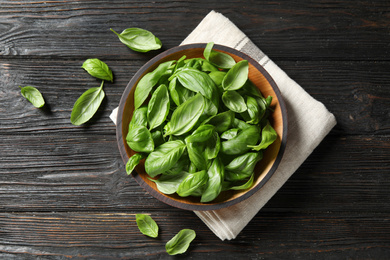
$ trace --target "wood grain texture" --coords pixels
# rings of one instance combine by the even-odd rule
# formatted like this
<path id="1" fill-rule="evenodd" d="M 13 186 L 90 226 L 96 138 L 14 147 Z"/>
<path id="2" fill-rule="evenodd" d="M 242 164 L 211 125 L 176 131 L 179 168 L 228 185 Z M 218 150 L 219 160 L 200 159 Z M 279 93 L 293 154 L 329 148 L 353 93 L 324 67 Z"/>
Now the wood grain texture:
<path id="1" fill-rule="evenodd" d="M 186 254 L 175 258 L 200 259 L 388 259 L 390 255 L 390 204 L 390 82 L 390 5 L 389 1 L 268 1 L 241 0 L 161 1 L 4 1 L 0 1 L 0 259 L 173 259 L 165 253 L 165 243 L 182 228 L 193 228 L 198 235 Z M 220 12 L 231 20 L 257 45 L 312 96 L 324 104 L 336 117 L 338 124 L 287 182 L 246 227 L 234 241 L 220 241 L 193 212 L 173 208 L 156 200 L 142 189 L 125 171 L 117 146 L 114 126 L 108 116 L 118 104 L 127 83 L 143 64 L 162 51 L 178 45 L 212 9 Z M 104 85 L 106 97 L 94 118 L 86 126 L 76 127 L 70 123 L 70 113 L 76 99 L 88 88 L 100 86 L 100 82 L 87 74 L 80 66 L 86 59 L 96 57 L 107 63 L 114 73 L 115 81 Z M 133 52 L 121 43 L 108 28 L 120 31 L 129 27 L 140 27 L 151 31 L 163 41 L 163 49 L 144 54 Z M 160 236 L 155 240 L 139 233 L 134 220 L 137 213 L 151 214 L 160 226 Z M 36 109 L 21 96 L 18 86 L 34 85 L 42 92 L 47 104 L 44 109 Z"/>

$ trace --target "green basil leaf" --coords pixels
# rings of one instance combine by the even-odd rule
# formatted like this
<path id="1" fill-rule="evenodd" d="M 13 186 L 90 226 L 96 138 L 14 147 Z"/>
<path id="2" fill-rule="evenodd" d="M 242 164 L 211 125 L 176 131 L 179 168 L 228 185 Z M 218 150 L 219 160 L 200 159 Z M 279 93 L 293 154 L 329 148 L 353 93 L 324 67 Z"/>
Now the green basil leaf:
<path id="1" fill-rule="evenodd" d="M 225 91 L 222 96 L 222 100 L 226 107 L 227 107 L 231 110 L 237 113 L 241 113 L 247 110 L 247 106 L 243 97 L 237 92 L 233 90 L 231 91 Z"/>
<path id="2" fill-rule="evenodd" d="M 193 59 L 189 59 L 185 60 L 185 66 L 184 64 L 183 68 L 189 68 L 194 69 L 199 71 L 201 69 L 202 63 L 200 58 L 191 58 Z"/>
<path id="3" fill-rule="evenodd" d="M 144 152 L 149 153 L 153 151 L 155 146 L 154 147 L 154 142 L 151 134 L 149 130 L 144 126 L 137 126 L 130 129 L 129 129 L 128 133 L 126 137 L 126 141 L 129 147 L 133 150 L 137 152 Z"/>
<path id="4" fill-rule="evenodd" d="M 170 100 L 168 92 L 166 85 L 162 84 L 154 91 L 148 104 L 148 111 L 147 116 L 149 125 L 149 129 L 151 130 L 162 124 L 165 120 L 168 114 L 170 106 Z"/>
<path id="5" fill-rule="evenodd" d="M 180 105 L 173 113 L 171 119 L 169 128 L 165 135 L 181 135 L 190 131 L 197 122 L 199 118 L 203 112 L 205 105 L 204 97 L 200 93 L 196 94 L 196 95 Z"/>
<path id="6" fill-rule="evenodd" d="M 259 151 L 263 149 L 265 149 L 270 145 L 276 140 L 278 135 L 277 134 L 273 127 L 271 126 L 269 122 L 267 122 L 267 124 L 262 130 L 262 135 L 260 144 L 256 145 L 249 145 L 248 147 L 252 148 L 252 150 Z"/>
<path id="7" fill-rule="evenodd" d="M 187 153 L 185 151 L 181 157 L 176 163 L 176 164 L 171 167 L 170 169 L 165 172 L 161 173 L 164 175 L 175 175 L 183 172 L 188 170 L 190 162 L 189 158 Z"/>
<path id="8" fill-rule="evenodd" d="M 208 74 L 211 79 L 212 79 L 216 86 L 218 86 L 222 85 L 222 82 L 226 74 L 226 72 L 222 71 L 213 71 Z"/>
<path id="9" fill-rule="evenodd" d="M 209 177 L 208 181 L 201 197 L 201 202 L 209 202 L 213 200 L 219 195 L 222 190 L 222 185 L 224 178 L 225 172 L 224 165 L 223 165 L 221 160 L 217 157 L 217 158 L 213 160 L 213 162 L 207 172 L 207 173 Z"/>
<path id="10" fill-rule="evenodd" d="M 253 184 L 254 180 L 254 174 L 253 172 L 247 182 L 244 183 L 240 185 L 232 185 L 229 187 L 227 188 L 230 190 L 245 190 L 251 188 Z"/>
<path id="11" fill-rule="evenodd" d="M 180 184 L 189 174 L 190 173 L 186 172 L 183 171 L 177 174 L 164 174 L 160 176 L 157 180 L 149 178 L 151 181 L 155 182 L 157 187 L 159 191 L 165 194 L 174 194 L 177 190 Z"/>
<path id="12" fill-rule="evenodd" d="M 186 55 L 183 55 L 177 62 L 174 69 L 174 72 L 178 69 L 184 66 L 185 64 Z"/>
<path id="13" fill-rule="evenodd" d="M 151 133 L 155 148 L 156 147 L 157 147 L 166 142 L 164 141 L 166 140 L 164 140 L 162 132 L 160 130 L 156 130 L 152 132 Z"/>
<path id="14" fill-rule="evenodd" d="M 254 152 L 250 152 L 237 157 L 234 159 L 227 165 L 225 167 L 226 174 L 225 175 L 225 180 L 230 181 L 239 181 L 247 178 L 252 174 L 253 174 L 256 163 L 262 159 L 262 153 Z"/>
<path id="15" fill-rule="evenodd" d="M 131 120 L 129 124 L 129 129 L 131 129 L 137 126 L 143 126 L 147 127 L 147 110 L 148 110 L 147 106 L 144 106 L 140 107 L 133 112 L 133 115 Z"/>
<path id="16" fill-rule="evenodd" d="M 232 127 L 237 128 L 241 130 L 243 130 L 251 127 L 251 125 L 243 121 L 236 118 L 234 118 L 232 125 Z"/>
<path id="17" fill-rule="evenodd" d="M 204 149 L 204 144 L 202 143 L 192 143 L 190 142 L 186 144 L 187 146 L 187 150 L 190 161 L 195 165 L 197 169 L 202 170 L 206 170 L 208 167 L 208 161 L 205 154 Z"/>
<path id="18" fill-rule="evenodd" d="M 153 152 L 149 154 L 145 161 L 145 170 L 149 176 L 154 177 L 168 170 L 174 166 L 180 158 L 185 150 L 186 146 L 184 142 L 179 140 L 174 141 L 169 141 L 157 147 Z"/>
<path id="19" fill-rule="evenodd" d="M 204 124 L 209 124 L 215 126 L 215 130 L 219 133 L 221 133 L 228 130 L 232 125 L 234 121 L 234 116 L 235 116 L 233 111 L 225 111 L 227 112 L 223 112 L 211 117 L 208 119 L 202 122 L 202 126 Z"/>
<path id="20" fill-rule="evenodd" d="M 249 68 L 247 60 L 242 60 L 233 66 L 227 73 L 224 78 L 222 82 L 222 86 L 225 91 L 230 90 L 237 90 L 241 88 L 246 82 L 248 79 Z"/>
<path id="21" fill-rule="evenodd" d="M 107 64 L 96 58 L 92 59 L 88 59 L 83 63 L 82 68 L 86 70 L 91 76 L 104 80 L 110 81 L 113 82 L 113 75 L 111 70 L 107 65 Z"/>
<path id="22" fill-rule="evenodd" d="M 239 128 L 232 128 L 222 133 L 220 137 L 223 139 L 228 140 L 234 138 L 236 135 L 237 137 L 238 131 L 239 133 Z"/>
<path id="23" fill-rule="evenodd" d="M 250 150 L 251 149 L 247 146 L 250 145 L 255 145 L 258 141 L 260 137 L 260 130 L 257 126 L 253 125 L 249 126 L 251 127 L 245 129 L 238 133 L 239 134 L 235 137 L 226 141 L 222 142 L 221 152 L 228 155 L 235 155 L 242 154 Z"/>
<path id="24" fill-rule="evenodd" d="M 160 49 L 162 45 L 161 41 L 149 31 L 139 28 L 128 28 L 123 31 L 119 34 L 112 29 L 109 29 L 117 35 L 121 42 L 127 46 L 131 49 L 138 52 L 148 52 L 148 51 Z"/>
<path id="25" fill-rule="evenodd" d="M 204 154 L 205 152 L 205 157 L 210 160 L 216 158 L 221 148 L 221 144 L 219 135 L 217 132 L 213 132 L 213 134 L 211 138 L 205 143 L 205 149 Z"/>
<path id="26" fill-rule="evenodd" d="M 175 61 L 168 61 L 163 63 L 162 63 L 153 71 L 148 73 L 141 78 L 136 87 L 134 94 L 134 109 L 136 109 L 142 105 L 147 98 L 150 92 L 154 86 L 158 83 L 160 78 L 165 74 L 168 69 L 174 62 Z"/>
<path id="27" fill-rule="evenodd" d="M 132 156 L 131 156 L 126 164 L 126 171 L 128 175 L 130 175 L 134 169 L 140 162 L 145 156 L 141 153 L 137 153 Z"/>
<path id="28" fill-rule="evenodd" d="M 196 93 L 182 86 L 178 81 L 176 77 L 172 79 L 169 84 L 169 92 L 172 99 L 177 106 L 179 106 L 186 101 L 192 97 L 195 96 Z"/>
<path id="29" fill-rule="evenodd" d="M 208 61 L 212 64 L 222 69 L 229 69 L 233 67 L 236 63 L 234 59 L 229 55 L 228 54 L 212 50 L 212 48 L 214 44 L 213 42 L 209 42 L 206 46 L 206 47 L 203 54 L 207 61 Z"/>
<path id="30" fill-rule="evenodd" d="M 155 238 L 158 236 L 158 231 L 159 229 L 157 224 L 149 215 L 141 214 L 136 214 L 136 222 L 139 229 L 141 233 L 145 235 L 150 237 Z"/>
<path id="31" fill-rule="evenodd" d="M 250 124 L 257 124 L 261 121 L 260 120 L 264 114 L 265 110 L 261 110 L 255 98 L 251 97 L 252 96 L 247 96 L 247 103 L 246 101 L 247 107 L 247 112 L 250 118 L 250 120 L 246 122 Z"/>
<path id="32" fill-rule="evenodd" d="M 211 138 L 212 137 L 215 130 L 215 127 L 212 125 L 206 124 L 198 127 L 190 136 L 186 137 L 185 141 L 186 143 L 193 142 L 204 142 Z"/>
<path id="33" fill-rule="evenodd" d="M 216 91 L 216 87 L 214 83 L 207 73 L 191 68 L 185 68 L 177 73 L 176 76 L 181 84 L 186 88 L 197 93 L 199 92 L 200 93 L 205 97 L 211 100 L 212 100 L 214 94 L 212 93 Z"/>
<path id="34" fill-rule="evenodd" d="M 70 120 L 73 125 L 80 125 L 86 122 L 92 118 L 92 117 L 97 111 L 105 95 L 103 88 L 104 80 L 99 87 L 91 88 L 84 92 L 76 101 L 73 107 Z"/>
<path id="35" fill-rule="evenodd" d="M 212 72 L 219 71 L 217 67 L 213 65 L 209 62 L 206 60 L 202 60 L 201 65 L 202 63 L 201 68 L 201 70 L 204 72 Z"/>
<path id="36" fill-rule="evenodd" d="M 182 197 L 186 197 L 192 195 L 192 193 L 200 188 L 201 188 L 207 183 L 208 179 L 208 175 L 205 169 L 194 173 L 189 174 L 186 178 L 182 181 L 177 190 L 177 194 Z"/>
<path id="37" fill-rule="evenodd" d="M 31 86 L 27 86 L 23 87 L 19 86 L 21 89 L 21 93 L 23 97 L 24 97 L 33 104 L 34 107 L 39 108 L 43 107 L 45 103 L 44 99 L 42 95 L 37 88 Z"/>
<path id="38" fill-rule="evenodd" d="M 249 95 L 253 97 L 256 97 L 263 98 L 263 96 L 258 88 L 248 79 L 239 91 L 242 92 L 242 95 Z"/>
<path id="39" fill-rule="evenodd" d="M 183 229 L 170 240 L 166 243 L 166 251 L 169 255 L 173 255 L 182 254 L 186 252 L 191 242 L 195 239 L 196 235 L 195 231 L 190 229 Z"/>

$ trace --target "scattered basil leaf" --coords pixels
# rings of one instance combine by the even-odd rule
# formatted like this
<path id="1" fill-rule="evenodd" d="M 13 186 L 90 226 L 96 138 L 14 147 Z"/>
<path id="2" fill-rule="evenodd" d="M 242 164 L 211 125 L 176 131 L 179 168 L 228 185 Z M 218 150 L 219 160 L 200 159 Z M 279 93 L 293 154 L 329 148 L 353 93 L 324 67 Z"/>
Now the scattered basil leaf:
<path id="1" fill-rule="evenodd" d="M 92 117 L 97 111 L 105 95 L 103 88 L 104 80 L 99 87 L 91 88 L 84 92 L 76 101 L 73 107 L 70 120 L 73 125 L 80 125 L 86 122 L 92 118 Z"/>
<path id="2" fill-rule="evenodd" d="M 19 86 L 21 88 L 21 92 L 22 96 L 26 98 L 28 101 L 32 103 L 34 107 L 39 108 L 43 107 L 45 103 L 43 96 L 37 88 L 31 86 L 27 86 L 23 87 Z"/>
<path id="3" fill-rule="evenodd" d="M 92 58 L 94 59 L 88 59 L 83 63 L 82 68 L 86 70 L 91 76 L 104 80 L 110 81 L 113 82 L 113 75 L 111 70 L 108 66 L 107 64 L 96 58 Z"/>
<path id="4" fill-rule="evenodd" d="M 170 240 L 166 243 L 166 251 L 169 255 L 173 255 L 182 254 L 186 252 L 191 242 L 195 239 L 196 235 L 195 231 L 190 229 L 183 229 Z"/>
<path id="5" fill-rule="evenodd" d="M 149 176 L 154 177 L 168 170 L 174 166 L 180 158 L 185 150 L 186 146 L 184 142 L 179 140 L 174 141 L 169 141 L 157 147 L 154 151 L 149 154 L 145 161 L 145 170 Z"/>
<path id="6" fill-rule="evenodd" d="M 259 151 L 263 149 L 265 149 L 274 142 L 277 138 L 277 136 L 278 136 L 276 132 L 270 124 L 268 121 L 267 124 L 262 130 L 262 135 L 260 144 L 256 145 L 249 145 L 248 147 L 252 148 L 252 150 Z"/>
<path id="7" fill-rule="evenodd" d="M 131 49 L 138 52 L 148 52 L 148 51 L 160 49 L 162 45 L 161 41 L 149 31 L 139 28 L 128 28 L 123 31 L 119 34 L 112 29 L 109 29 L 117 35 L 121 42 L 127 46 Z"/>
<path id="8" fill-rule="evenodd" d="M 237 90 L 241 88 L 246 82 L 248 79 L 249 68 L 247 60 L 242 60 L 233 66 L 227 73 L 224 78 L 222 82 L 222 86 L 225 91 L 230 90 Z"/>
<path id="9" fill-rule="evenodd" d="M 227 107 L 231 110 L 237 113 L 241 113 L 247 110 L 247 106 L 243 97 L 237 92 L 233 90 L 231 91 L 225 91 L 222 96 L 222 100 L 226 107 Z"/>
<path id="10" fill-rule="evenodd" d="M 130 175 L 134 169 L 140 162 L 145 156 L 141 153 L 137 153 L 132 156 L 131 156 L 126 164 L 126 171 L 128 175 Z"/>
<path id="11" fill-rule="evenodd" d="M 136 214 L 136 222 L 139 229 L 141 233 L 145 235 L 150 237 L 155 238 L 158 236 L 158 231 L 159 229 L 157 224 L 149 215 L 141 214 Z"/>
<path id="12" fill-rule="evenodd" d="M 223 139 L 228 140 L 234 138 L 236 135 L 237 137 L 238 131 L 239 133 L 239 128 L 232 128 L 222 133 L 220 137 Z"/>
<path id="13" fill-rule="evenodd" d="M 147 98 L 150 92 L 154 86 L 158 83 L 160 78 L 164 75 L 168 69 L 174 62 L 175 61 L 169 61 L 162 63 L 153 71 L 148 73 L 144 76 L 141 78 L 136 87 L 134 94 L 134 109 L 136 109 L 142 105 Z"/>
<path id="14" fill-rule="evenodd" d="M 149 125 L 149 129 L 151 130 L 162 124 L 165 120 L 168 114 L 170 106 L 170 100 L 168 92 L 166 85 L 162 84 L 154 91 L 148 104 L 148 111 L 147 116 Z"/>

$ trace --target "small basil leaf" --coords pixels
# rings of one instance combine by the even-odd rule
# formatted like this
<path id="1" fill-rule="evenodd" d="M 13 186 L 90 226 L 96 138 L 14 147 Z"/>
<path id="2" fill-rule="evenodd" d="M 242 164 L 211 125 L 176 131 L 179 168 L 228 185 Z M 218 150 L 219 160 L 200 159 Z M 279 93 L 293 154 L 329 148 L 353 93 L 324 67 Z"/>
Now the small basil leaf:
<path id="1" fill-rule="evenodd" d="M 232 128 L 222 133 L 220 137 L 223 139 L 228 140 L 234 138 L 236 135 L 237 137 L 238 131 L 239 133 L 239 128 Z"/>
<path id="2" fill-rule="evenodd" d="M 251 124 L 258 124 L 265 111 L 266 110 L 261 110 L 255 98 L 251 97 L 252 96 L 247 96 L 247 103 L 246 101 L 247 107 L 247 112 L 250 118 L 250 120 L 246 122 L 248 123 Z"/>
<path id="3" fill-rule="evenodd" d="M 160 130 L 156 130 L 152 132 L 151 133 L 152 137 L 155 147 L 157 147 L 164 143 L 165 141 L 163 137 L 163 135 L 161 131 Z"/>
<path id="4" fill-rule="evenodd" d="M 232 125 L 232 127 L 237 128 L 241 130 L 247 129 L 247 128 L 251 127 L 251 125 L 243 121 L 236 118 L 234 118 Z"/>
<path id="5" fill-rule="evenodd" d="M 70 120 L 73 125 L 80 125 L 86 122 L 92 118 L 92 117 L 97 111 L 105 95 L 103 90 L 103 86 L 104 80 L 99 87 L 91 88 L 84 92 L 76 101 L 73 107 Z"/>
<path id="6" fill-rule="evenodd" d="M 227 189 L 232 190 L 245 190 L 251 188 L 253 184 L 254 180 L 254 173 L 252 173 L 249 179 L 244 183 L 240 185 L 229 185 L 227 188 Z"/>
<path id="7" fill-rule="evenodd" d="M 136 222 L 139 229 L 141 233 L 145 235 L 150 237 L 155 238 L 158 236 L 158 230 L 159 230 L 158 226 L 154 220 L 148 215 L 142 214 L 136 214 Z"/>
<path id="8" fill-rule="evenodd" d="M 229 55 L 228 54 L 212 50 L 212 48 L 214 44 L 213 42 L 209 42 L 206 46 L 206 47 L 203 54 L 207 61 L 208 61 L 212 64 L 222 69 L 229 69 L 233 67 L 236 63 L 234 59 Z"/>
<path id="9" fill-rule="evenodd" d="M 234 121 L 234 112 L 232 111 L 225 111 L 227 112 L 223 112 L 211 117 L 208 119 L 202 122 L 202 126 L 204 124 L 209 124 L 215 126 L 215 130 L 219 133 L 221 133 L 228 130 L 232 125 Z"/>
<path id="10" fill-rule="evenodd" d="M 197 169 L 202 170 L 206 170 L 208 167 L 208 162 L 206 156 L 204 152 L 204 145 L 201 143 L 187 143 L 187 150 L 190 161 L 195 165 Z"/>
<path id="11" fill-rule="evenodd" d="M 121 42 L 127 46 L 131 49 L 138 52 L 148 52 L 148 51 L 160 49 L 162 45 L 161 41 L 151 33 L 151 32 L 144 29 L 138 28 L 128 28 L 123 31 L 119 34 L 112 29 L 109 29 L 117 35 Z"/>
<path id="12" fill-rule="evenodd" d="M 201 202 L 209 202 L 213 200 L 219 195 L 222 190 L 222 185 L 224 178 L 225 171 L 224 166 L 219 158 L 217 156 L 217 158 L 213 160 L 213 162 L 207 172 L 207 173 L 209 177 L 208 181 L 201 197 Z"/>
<path id="13" fill-rule="evenodd" d="M 263 96 L 258 88 L 248 79 L 240 90 L 241 91 L 246 95 L 250 95 L 250 96 L 263 98 Z"/>
<path id="14" fill-rule="evenodd" d="M 251 149 L 247 146 L 250 145 L 255 145 L 258 141 L 260 137 L 260 131 L 258 127 L 254 125 L 253 125 L 237 133 L 239 134 L 235 137 L 226 141 L 222 142 L 221 152 L 228 155 L 236 155 L 244 153 L 250 150 Z"/>
<path id="15" fill-rule="evenodd" d="M 241 88 L 245 83 L 248 79 L 249 68 L 247 60 L 242 60 L 233 66 L 227 73 L 224 78 L 222 82 L 222 86 L 224 90 L 237 90 Z"/>
<path id="16" fill-rule="evenodd" d="M 86 70 L 91 76 L 104 80 L 110 81 L 113 82 L 113 75 L 111 70 L 107 65 L 107 64 L 96 58 L 92 59 L 88 59 L 83 63 L 82 68 Z"/>
<path id="17" fill-rule="evenodd" d="M 126 164 L 126 171 L 128 175 L 130 175 L 134 169 L 140 162 L 145 156 L 141 153 L 137 153 L 132 156 L 131 156 Z"/>
<path id="18" fill-rule="evenodd" d="M 148 111 L 147 116 L 149 125 L 149 129 L 151 130 L 160 125 L 164 122 L 168 114 L 170 106 L 170 100 L 167 87 L 163 84 L 162 84 L 154 91 L 150 100 L 148 104 Z"/>
<path id="19" fill-rule="evenodd" d="M 185 171 L 188 170 L 188 169 L 190 162 L 189 158 L 187 153 L 183 153 L 183 154 L 180 159 L 176 162 L 177 163 L 170 168 L 170 169 L 163 173 L 161 174 L 166 175 L 175 175 Z"/>
<path id="20" fill-rule="evenodd" d="M 276 132 L 270 124 L 268 121 L 267 124 L 262 130 L 262 135 L 260 144 L 256 145 L 249 145 L 248 147 L 252 148 L 252 150 L 259 151 L 263 149 L 265 149 L 274 142 L 277 138 L 277 136 L 278 136 Z"/>
<path id="21" fill-rule="evenodd" d="M 174 141 L 169 141 L 157 147 L 153 152 L 149 154 L 145 161 L 145 170 L 149 176 L 154 177 L 168 170 L 174 166 L 180 158 L 185 150 L 186 146 L 184 142 L 179 140 Z"/>
<path id="22" fill-rule="evenodd" d="M 195 239 L 196 235 L 195 231 L 190 229 L 183 229 L 170 240 L 166 243 L 166 251 L 169 255 L 173 255 L 182 254 L 186 252 L 191 242 Z"/>
<path id="23" fill-rule="evenodd" d="M 174 69 L 174 72 L 178 69 L 184 66 L 185 64 L 186 55 L 183 55 L 179 60 L 178 59 Z"/>
<path id="24" fill-rule="evenodd" d="M 247 106 L 243 97 L 237 92 L 233 90 L 231 91 L 225 91 L 222 96 L 222 100 L 226 107 L 227 107 L 231 110 L 237 113 L 241 113 L 247 110 Z"/>
<path id="25" fill-rule="evenodd" d="M 133 115 L 131 120 L 129 124 L 129 129 L 131 129 L 137 126 L 147 126 L 147 106 L 143 106 L 141 107 L 140 107 L 133 112 Z"/>
<path id="26" fill-rule="evenodd" d="M 148 96 L 153 87 L 157 84 L 159 80 L 173 63 L 175 62 L 173 61 L 169 61 L 167 62 L 161 63 L 155 70 L 144 75 L 138 83 L 135 90 L 134 95 L 134 108 L 136 109 L 141 106 Z"/>
<path id="27" fill-rule="evenodd" d="M 181 84 L 186 88 L 197 93 L 199 92 L 200 93 L 205 97 L 211 100 L 213 96 L 213 92 L 215 92 L 216 88 L 214 83 L 207 73 L 191 68 L 186 68 L 177 73 L 176 76 Z"/>
<path id="28" fill-rule="evenodd" d="M 182 181 L 177 190 L 177 194 L 182 197 L 186 197 L 192 195 L 193 192 L 200 188 L 201 188 L 207 183 L 208 179 L 208 175 L 205 169 L 204 170 L 193 173 L 192 173 Z"/>
<path id="29" fill-rule="evenodd" d="M 157 187 L 159 191 L 165 194 L 174 194 L 177 190 L 180 184 L 189 174 L 190 173 L 185 172 L 181 172 L 177 174 L 166 174 L 162 175 L 156 180 L 149 178 L 151 181 L 155 182 Z"/>
<path id="30" fill-rule="evenodd" d="M 202 64 L 201 69 L 203 72 L 211 72 L 215 71 L 213 72 L 219 71 L 217 67 L 216 67 L 206 60 L 202 60 Z"/>
<path id="31" fill-rule="evenodd" d="M 37 88 L 30 86 L 21 87 L 19 86 L 21 89 L 21 93 L 23 97 L 24 97 L 33 104 L 34 107 L 39 108 L 43 107 L 45 103 L 44 99 L 42 95 Z"/>
<path id="32" fill-rule="evenodd" d="M 226 173 L 225 176 L 225 180 L 230 181 L 239 181 L 247 178 L 252 174 L 253 174 L 256 163 L 262 159 L 262 153 L 252 152 L 251 153 L 247 153 L 243 155 L 239 156 L 232 160 L 229 164 L 225 166 Z"/>
<path id="33" fill-rule="evenodd" d="M 170 96 L 176 105 L 179 106 L 186 101 L 192 97 L 195 96 L 196 93 L 188 89 L 183 87 L 178 81 L 176 77 L 172 79 L 169 84 L 169 90 Z"/>
<path id="34" fill-rule="evenodd" d="M 200 126 L 189 136 L 185 139 L 186 144 L 187 143 L 192 142 L 204 142 L 211 138 L 215 130 L 215 127 L 212 125 L 206 124 Z"/>
<path id="35" fill-rule="evenodd" d="M 212 79 L 216 86 L 218 86 L 222 85 L 223 78 L 225 77 L 226 73 L 227 72 L 221 71 L 213 71 L 208 74 L 211 79 Z"/>
<path id="36" fill-rule="evenodd" d="M 221 144 L 219 135 L 217 132 L 213 132 L 213 134 L 211 138 L 206 142 L 205 151 L 204 150 L 205 156 L 206 158 L 210 160 L 216 158 L 221 148 Z"/>
<path id="37" fill-rule="evenodd" d="M 149 130 L 144 126 L 137 126 L 130 129 L 129 129 L 128 133 L 126 137 L 126 141 L 129 147 L 133 150 L 137 152 L 144 152 L 149 153 L 153 151 L 155 146 L 154 147 L 154 142 L 151 134 Z"/>
<path id="38" fill-rule="evenodd" d="M 203 112 L 205 105 L 204 97 L 199 93 L 193 97 L 189 99 L 178 107 L 176 109 L 173 113 L 171 119 L 169 128 L 165 135 L 181 135 L 191 130 L 196 123 Z"/>

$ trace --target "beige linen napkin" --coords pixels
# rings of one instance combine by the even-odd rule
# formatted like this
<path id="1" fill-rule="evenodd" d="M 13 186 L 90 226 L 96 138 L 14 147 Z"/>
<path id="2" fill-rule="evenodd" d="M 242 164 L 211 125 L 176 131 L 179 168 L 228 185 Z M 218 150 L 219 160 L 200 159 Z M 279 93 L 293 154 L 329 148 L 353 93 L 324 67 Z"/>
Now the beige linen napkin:
<path id="1" fill-rule="evenodd" d="M 212 10 L 181 44 L 214 42 L 214 43 L 231 47 L 243 52 L 255 59 L 272 77 L 278 86 L 286 104 L 288 115 L 288 130 L 286 150 L 278 168 L 266 184 L 257 192 L 249 198 L 235 205 L 223 209 L 211 211 L 195 211 L 196 215 L 222 240 L 235 238 L 248 223 L 298 168 L 336 124 L 335 117 L 326 108 L 323 104 L 317 101 L 306 92 L 272 61 L 256 46 L 252 43 L 248 37 L 223 15 Z M 116 108 L 110 116 L 115 123 L 117 113 Z"/>

